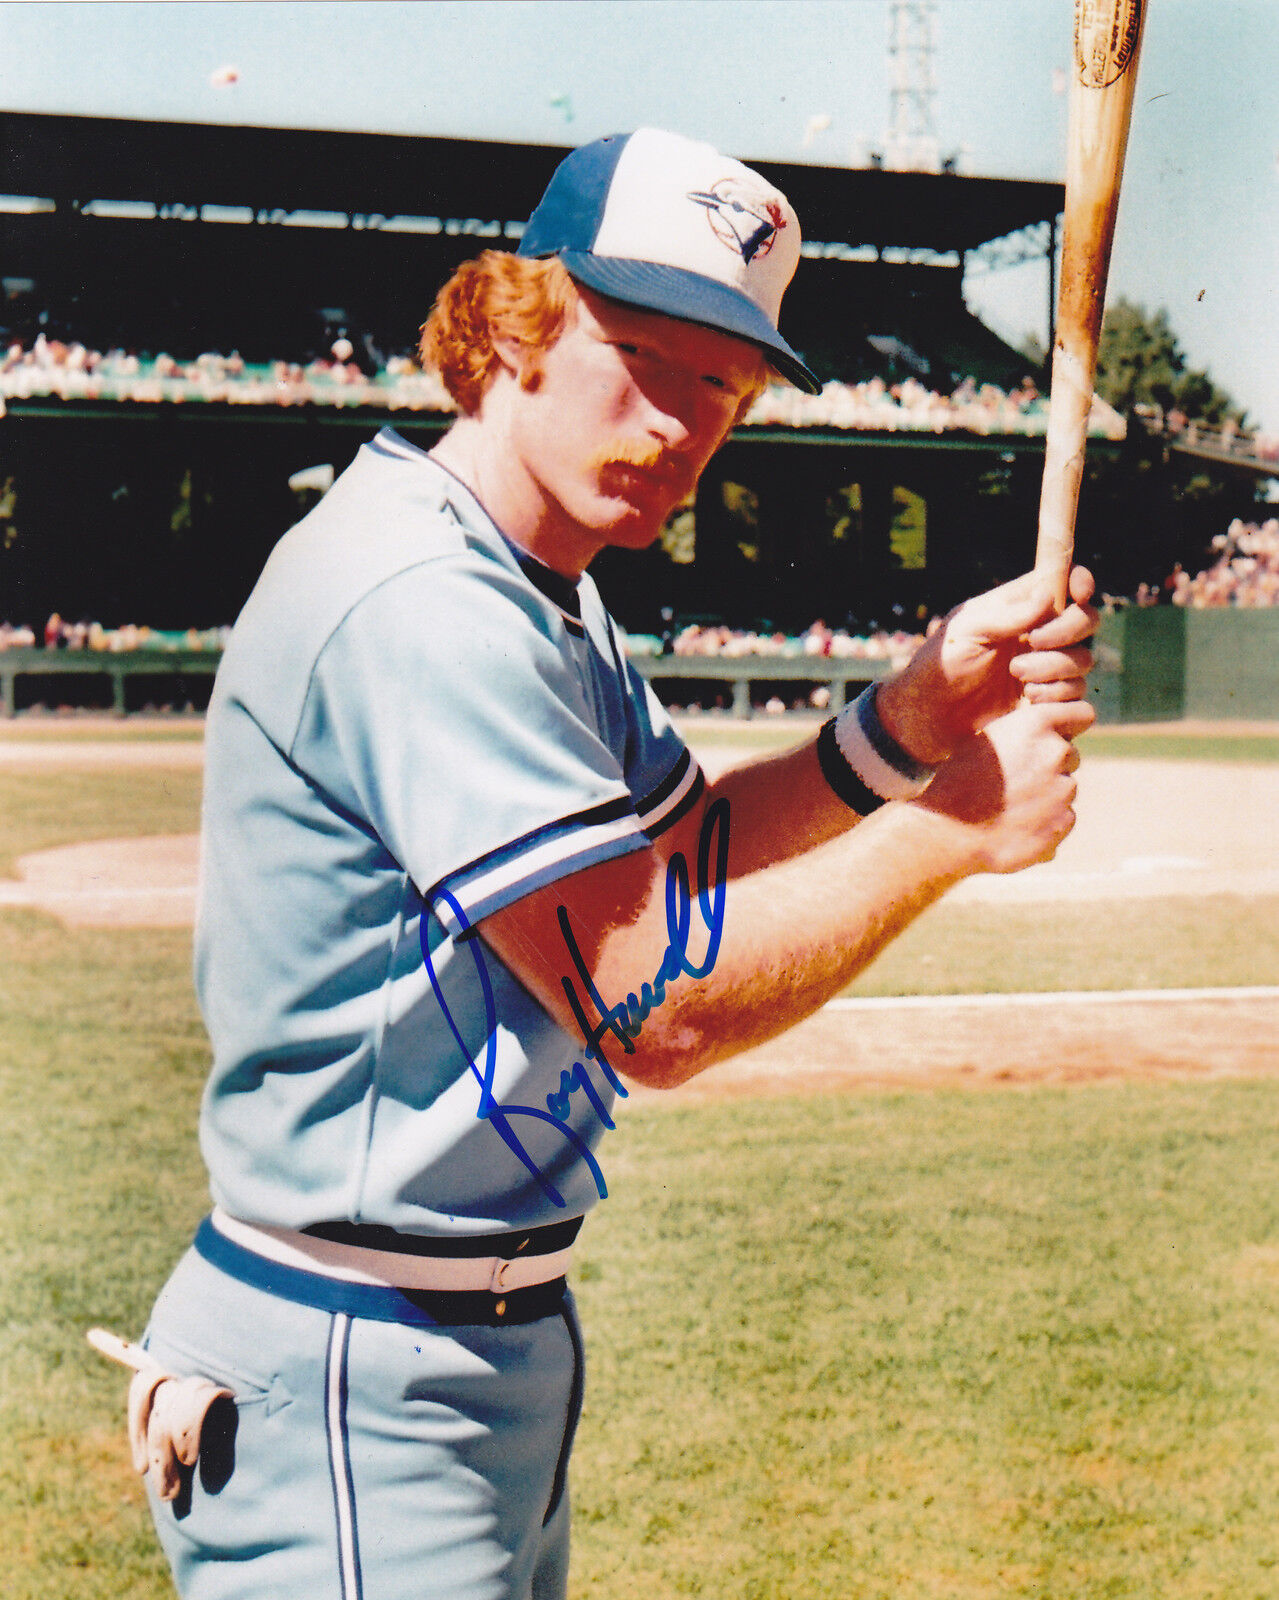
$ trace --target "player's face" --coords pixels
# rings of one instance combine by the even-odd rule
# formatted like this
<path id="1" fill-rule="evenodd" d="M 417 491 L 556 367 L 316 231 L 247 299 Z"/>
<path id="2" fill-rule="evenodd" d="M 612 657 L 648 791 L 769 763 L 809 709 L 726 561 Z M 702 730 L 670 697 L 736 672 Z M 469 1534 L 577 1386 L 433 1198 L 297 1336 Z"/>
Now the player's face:
<path id="1" fill-rule="evenodd" d="M 734 424 L 745 401 L 755 393 L 764 376 L 764 358 L 746 342 L 718 332 L 620 304 L 583 290 L 557 343 L 541 356 L 539 379 L 521 393 L 516 442 L 522 466 L 535 481 L 565 534 L 593 547 L 586 559 L 608 544 L 641 549 L 653 541 L 672 510 L 690 494 L 710 458 Z"/>

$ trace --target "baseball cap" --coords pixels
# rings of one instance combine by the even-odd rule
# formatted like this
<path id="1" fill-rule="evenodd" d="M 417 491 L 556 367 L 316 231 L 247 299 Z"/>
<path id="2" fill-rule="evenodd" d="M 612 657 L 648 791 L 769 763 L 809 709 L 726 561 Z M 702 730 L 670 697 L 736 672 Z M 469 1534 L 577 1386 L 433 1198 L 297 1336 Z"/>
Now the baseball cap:
<path id="1" fill-rule="evenodd" d="M 819 382 L 777 330 L 779 307 L 800 258 L 800 231 L 797 216 L 784 195 L 755 172 L 705 143 L 646 127 L 629 134 L 612 135 L 575 149 L 561 162 L 526 227 L 517 254 L 527 257 L 558 256 L 574 280 L 611 299 L 731 334 L 757 346 L 780 374 L 807 393 L 821 392 Z"/>

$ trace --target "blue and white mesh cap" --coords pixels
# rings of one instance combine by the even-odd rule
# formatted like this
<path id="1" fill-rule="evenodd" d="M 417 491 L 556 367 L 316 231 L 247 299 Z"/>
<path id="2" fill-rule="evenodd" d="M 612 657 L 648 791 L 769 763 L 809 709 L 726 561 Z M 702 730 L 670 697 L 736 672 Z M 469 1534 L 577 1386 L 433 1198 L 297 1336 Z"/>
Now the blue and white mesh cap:
<path id="1" fill-rule="evenodd" d="M 576 149 L 562 161 L 528 223 L 517 252 L 524 257 L 558 256 L 574 279 L 608 298 L 738 336 L 759 347 L 776 370 L 805 392 L 818 393 L 821 385 L 776 329 L 782 298 L 800 259 L 800 231 L 797 216 L 784 195 L 751 169 L 719 153 L 710 145 L 656 129 L 641 129 L 629 134 L 613 135 Z"/>

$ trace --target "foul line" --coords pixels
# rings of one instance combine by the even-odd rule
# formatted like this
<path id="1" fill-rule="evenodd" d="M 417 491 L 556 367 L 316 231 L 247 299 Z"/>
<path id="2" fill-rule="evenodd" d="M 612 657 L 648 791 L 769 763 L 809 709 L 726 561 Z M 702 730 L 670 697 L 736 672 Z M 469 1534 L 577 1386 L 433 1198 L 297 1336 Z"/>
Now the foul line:
<path id="1" fill-rule="evenodd" d="M 836 998 L 826 1003 L 824 1010 L 835 1011 L 1016 1007 L 1185 1002 L 1279 1000 L 1279 986 L 1209 987 L 1202 988 L 1037 992 Z"/>

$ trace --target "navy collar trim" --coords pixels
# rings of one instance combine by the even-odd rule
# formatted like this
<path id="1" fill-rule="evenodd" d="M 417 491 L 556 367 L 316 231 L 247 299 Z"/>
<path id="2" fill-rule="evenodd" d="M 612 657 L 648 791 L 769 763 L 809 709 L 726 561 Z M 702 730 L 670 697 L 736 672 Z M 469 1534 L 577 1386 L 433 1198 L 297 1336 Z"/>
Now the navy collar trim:
<path id="1" fill-rule="evenodd" d="M 581 601 L 577 584 L 517 547 L 508 538 L 507 542 L 521 569 L 530 582 L 568 618 L 581 623 Z"/>

